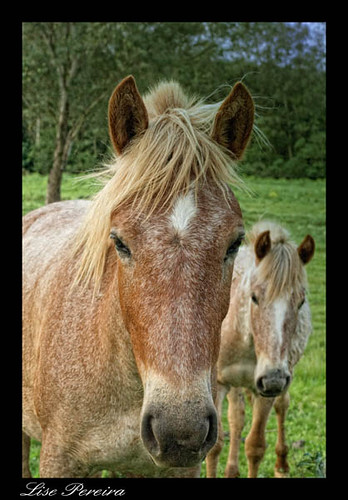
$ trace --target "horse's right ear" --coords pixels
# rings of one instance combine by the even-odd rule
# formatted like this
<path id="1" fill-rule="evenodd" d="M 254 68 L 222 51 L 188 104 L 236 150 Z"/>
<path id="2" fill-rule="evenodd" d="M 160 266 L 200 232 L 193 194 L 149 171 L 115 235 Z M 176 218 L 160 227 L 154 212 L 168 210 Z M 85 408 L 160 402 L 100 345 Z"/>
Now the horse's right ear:
<path id="1" fill-rule="evenodd" d="M 221 145 L 228 149 L 233 153 L 237 160 L 241 159 L 250 137 L 254 121 L 254 105 L 253 100 L 249 92 L 242 82 L 237 82 L 220 107 L 216 115 L 212 133 L 212 138 Z"/>
<path id="2" fill-rule="evenodd" d="M 148 127 L 148 116 L 146 108 L 142 98 L 139 93 L 133 76 L 128 76 L 119 83 L 115 89 L 109 101 L 108 115 L 109 127 L 109 134 L 115 150 L 120 155 L 125 147 L 133 137 L 138 135 Z"/>
<path id="3" fill-rule="evenodd" d="M 255 252 L 257 259 L 258 262 L 264 258 L 270 250 L 271 248 L 271 244 L 270 231 L 268 230 L 263 232 L 257 237 L 254 247 Z"/>
<path id="4" fill-rule="evenodd" d="M 307 264 L 312 258 L 314 254 L 315 248 L 315 242 L 311 235 L 307 235 L 299 246 L 297 250 L 300 258 L 303 264 Z"/>

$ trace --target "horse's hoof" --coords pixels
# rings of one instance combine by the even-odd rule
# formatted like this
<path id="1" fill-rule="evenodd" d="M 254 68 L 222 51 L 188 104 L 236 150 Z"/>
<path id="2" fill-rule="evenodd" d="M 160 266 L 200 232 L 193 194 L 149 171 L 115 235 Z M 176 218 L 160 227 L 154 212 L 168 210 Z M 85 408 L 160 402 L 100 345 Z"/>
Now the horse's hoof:
<path id="1" fill-rule="evenodd" d="M 237 478 L 241 475 L 240 474 L 238 467 L 234 466 L 231 466 L 226 468 L 224 476 L 226 478 Z"/>
<path id="2" fill-rule="evenodd" d="M 274 473 L 274 477 L 277 478 L 289 478 L 290 476 L 289 472 L 287 471 L 279 470 L 275 469 Z"/>

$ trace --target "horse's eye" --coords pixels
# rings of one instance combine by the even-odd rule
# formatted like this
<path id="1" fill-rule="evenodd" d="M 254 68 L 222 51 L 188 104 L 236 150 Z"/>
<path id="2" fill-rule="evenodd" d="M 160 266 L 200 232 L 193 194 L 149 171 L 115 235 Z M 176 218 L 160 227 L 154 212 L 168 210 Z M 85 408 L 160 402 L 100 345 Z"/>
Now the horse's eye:
<path id="1" fill-rule="evenodd" d="M 110 236 L 110 238 L 114 240 L 116 249 L 120 255 L 121 256 L 130 257 L 131 255 L 131 253 L 129 249 L 123 242 L 115 233 L 111 233 Z"/>
<path id="2" fill-rule="evenodd" d="M 232 242 L 230 246 L 228 247 L 224 260 L 225 261 L 230 257 L 234 256 L 236 255 L 241 244 L 244 238 L 244 235 L 240 235 L 236 240 Z"/>
<path id="3" fill-rule="evenodd" d="M 259 303 L 257 298 L 255 294 L 253 293 L 252 292 L 251 298 L 254 304 L 258 305 Z"/>

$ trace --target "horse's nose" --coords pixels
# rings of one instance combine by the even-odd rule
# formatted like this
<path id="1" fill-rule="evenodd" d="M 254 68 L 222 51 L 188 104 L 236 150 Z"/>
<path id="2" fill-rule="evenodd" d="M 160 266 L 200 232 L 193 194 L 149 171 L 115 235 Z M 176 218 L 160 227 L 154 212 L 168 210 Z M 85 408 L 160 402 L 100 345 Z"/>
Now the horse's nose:
<path id="1" fill-rule="evenodd" d="M 280 369 L 273 369 L 268 371 L 263 375 L 258 377 L 256 381 L 256 387 L 259 394 L 265 397 L 275 397 L 283 392 L 289 385 L 291 380 L 291 376 L 287 371 Z"/>
<path id="2" fill-rule="evenodd" d="M 149 410 L 143 415 L 141 429 L 141 436 L 145 446 L 155 461 L 157 465 L 161 466 L 176 467 L 190 467 L 199 464 L 216 442 L 217 436 L 217 417 L 215 408 L 211 407 L 204 415 L 189 415 L 185 421 L 184 426 L 182 420 L 179 425 L 174 419 L 162 412 L 153 411 Z"/>

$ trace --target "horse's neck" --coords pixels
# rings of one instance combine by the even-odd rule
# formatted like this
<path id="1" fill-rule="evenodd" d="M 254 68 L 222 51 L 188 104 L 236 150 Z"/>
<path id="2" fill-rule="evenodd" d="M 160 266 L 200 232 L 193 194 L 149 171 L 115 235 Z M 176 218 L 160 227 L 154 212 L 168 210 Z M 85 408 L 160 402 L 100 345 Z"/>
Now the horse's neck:
<path id="1" fill-rule="evenodd" d="M 300 310 L 296 330 L 296 335 L 292 336 L 289 352 L 289 362 L 291 369 L 295 366 L 302 356 L 308 341 L 310 335 L 312 331 L 312 326 L 310 309 L 307 301 Z"/>
<path id="2" fill-rule="evenodd" d="M 218 366 L 218 379 L 221 384 L 240 386 L 249 385 L 253 377 L 255 358 L 253 339 L 250 326 L 250 294 L 246 283 L 247 277 L 241 271 L 241 267 L 237 265 L 237 271 L 234 276 L 231 289 L 230 307 L 222 325 L 221 345 Z"/>
<path id="3" fill-rule="evenodd" d="M 244 247 L 238 256 L 238 260 L 236 262 L 234 279 L 233 280 L 231 290 L 231 310 L 233 307 L 233 313 L 236 318 L 235 324 L 236 326 L 236 334 L 241 339 L 239 340 L 249 345 L 252 339 L 252 335 L 250 325 L 250 282 L 251 274 L 255 266 L 253 253 L 248 247 Z"/>
<path id="4" fill-rule="evenodd" d="M 231 289 L 230 306 L 222 325 L 221 352 L 225 353 L 227 357 L 232 361 L 230 357 L 233 351 L 238 359 L 244 356 L 248 357 L 253 356 L 253 340 L 250 325 L 250 305 L 249 280 L 248 271 L 245 272 L 244 264 L 248 265 L 245 259 L 243 254 L 236 264 Z M 231 351 L 230 345 L 237 347 Z"/>
<path id="5" fill-rule="evenodd" d="M 235 324 L 234 333 L 235 337 L 238 338 L 239 342 L 243 344 L 247 347 L 251 345 L 252 339 L 252 335 L 250 325 L 250 298 L 248 293 L 245 287 L 243 287 L 242 279 L 239 279 L 234 290 L 235 294 L 233 299 L 234 305 L 233 309 L 233 313 L 235 317 L 234 326 Z"/>

